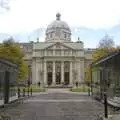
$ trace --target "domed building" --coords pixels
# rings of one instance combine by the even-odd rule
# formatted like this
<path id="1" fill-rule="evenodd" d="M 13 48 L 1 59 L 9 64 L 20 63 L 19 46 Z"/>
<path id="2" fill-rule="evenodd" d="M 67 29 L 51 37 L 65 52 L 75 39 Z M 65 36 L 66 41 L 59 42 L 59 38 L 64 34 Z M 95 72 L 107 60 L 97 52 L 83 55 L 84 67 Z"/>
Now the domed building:
<path id="1" fill-rule="evenodd" d="M 70 42 L 71 40 L 71 31 L 69 27 L 66 22 L 62 21 L 61 21 L 60 17 L 62 16 L 58 13 L 57 15 L 56 13 L 56 20 L 54 21 L 50 24 L 48 26 L 46 30 L 46 42 Z"/>
<path id="2" fill-rule="evenodd" d="M 29 62 L 31 70 L 29 78 L 31 78 L 32 84 L 36 84 L 40 83 L 40 85 L 47 87 L 59 87 L 63 85 L 67 87 L 72 86 L 76 83 L 76 82 L 80 84 L 84 82 L 84 79 L 85 69 L 92 61 L 92 50 L 88 49 L 84 49 L 84 45 L 83 42 L 78 39 L 78 41 L 76 42 L 72 42 L 71 38 L 72 32 L 71 34 L 71 30 L 67 23 L 61 20 L 61 16 L 59 12 L 57 15 L 56 13 L 56 20 L 49 24 L 45 32 L 46 37 L 45 38 L 45 42 L 39 42 L 26 44 L 22 44 L 22 48 L 25 48 L 25 55 L 24 59 Z"/>

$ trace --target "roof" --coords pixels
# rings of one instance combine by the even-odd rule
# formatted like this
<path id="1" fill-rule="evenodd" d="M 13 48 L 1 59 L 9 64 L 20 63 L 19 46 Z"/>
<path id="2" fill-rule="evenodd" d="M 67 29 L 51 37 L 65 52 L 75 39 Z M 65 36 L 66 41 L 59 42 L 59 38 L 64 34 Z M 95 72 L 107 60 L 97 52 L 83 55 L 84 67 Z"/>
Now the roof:
<path id="1" fill-rule="evenodd" d="M 53 43 L 49 42 L 40 42 L 38 43 L 34 43 L 33 46 L 33 50 L 38 49 L 45 49 L 45 48 L 50 46 L 56 43 L 51 42 Z"/>
<path id="2" fill-rule="evenodd" d="M 56 28 L 64 29 L 65 31 L 71 33 L 71 31 L 67 23 L 61 20 L 60 17 L 61 17 L 60 13 L 57 13 L 56 16 L 56 20 L 49 24 L 47 28 L 46 33 L 48 33 L 52 31 L 53 30 L 57 31 L 56 30 Z"/>
<path id="3" fill-rule="evenodd" d="M 81 43 L 71 42 L 64 42 L 63 44 L 73 49 L 79 49 L 77 50 L 83 49 L 83 47 Z"/>
<path id="4" fill-rule="evenodd" d="M 1 58 L 0 59 L 0 63 L 5 64 L 12 67 L 17 68 L 17 65 L 13 63 L 8 60 Z"/>
<path id="5" fill-rule="evenodd" d="M 19 43 L 20 45 L 27 46 L 33 46 L 33 43 Z"/>
<path id="6" fill-rule="evenodd" d="M 113 52 L 103 57 L 102 57 L 96 61 L 92 63 L 92 67 L 94 65 L 98 65 L 111 59 L 112 58 L 117 56 L 120 55 L 120 51 L 116 52 Z"/>
<path id="7" fill-rule="evenodd" d="M 35 43 L 33 46 L 34 51 L 36 49 L 40 49 L 38 50 L 44 49 L 52 45 L 56 44 L 56 42 L 38 42 L 40 43 Z M 81 43 L 71 42 L 62 42 L 60 43 L 72 49 L 80 50 L 84 48 L 83 47 Z"/>

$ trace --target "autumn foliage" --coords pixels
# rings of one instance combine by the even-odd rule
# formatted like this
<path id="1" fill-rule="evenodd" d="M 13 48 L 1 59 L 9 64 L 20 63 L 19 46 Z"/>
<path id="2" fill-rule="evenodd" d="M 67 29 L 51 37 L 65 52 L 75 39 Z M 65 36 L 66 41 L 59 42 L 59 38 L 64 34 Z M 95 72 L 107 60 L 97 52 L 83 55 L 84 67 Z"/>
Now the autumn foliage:
<path id="1" fill-rule="evenodd" d="M 1 58 L 11 61 L 11 62 L 16 64 L 18 67 L 18 76 L 19 80 L 24 80 L 28 73 L 28 68 L 26 63 L 25 62 L 23 58 L 24 57 L 24 53 L 21 51 L 20 46 L 19 44 L 14 42 L 14 40 L 10 38 L 10 39 L 4 41 L 0 46 L 0 58 Z"/>

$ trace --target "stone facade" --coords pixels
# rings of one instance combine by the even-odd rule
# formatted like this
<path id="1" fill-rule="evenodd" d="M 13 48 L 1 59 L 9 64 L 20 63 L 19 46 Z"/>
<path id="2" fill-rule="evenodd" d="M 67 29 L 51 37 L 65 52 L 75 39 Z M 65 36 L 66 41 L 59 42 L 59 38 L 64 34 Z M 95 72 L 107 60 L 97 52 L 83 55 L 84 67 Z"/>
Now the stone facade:
<path id="1" fill-rule="evenodd" d="M 49 25 L 48 26 L 46 30 L 46 35 L 45 42 L 29 43 L 25 43 L 21 44 L 21 48 L 24 50 L 25 54 L 25 55 L 24 59 L 29 62 L 29 63 L 31 70 L 31 79 L 33 84 L 38 84 L 36 83 L 40 82 L 42 86 L 59 86 L 64 84 L 64 85 L 68 86 L 72 86 L 76 83 L 74 82 L 83 83 L 84 81 L 84 75 L 85 69 L 92 61 L 92 54 L 93 50 L 88 49 L 84 49 L 84 45 L 82 41 L 78 40 L 77 42 L 72 42 L 71 39 L 71 31 L 68 25 L 63 21 L 61 21 L 60 17 L 60 13 L 56 15 L 56 20 L 54 21 Z"/>

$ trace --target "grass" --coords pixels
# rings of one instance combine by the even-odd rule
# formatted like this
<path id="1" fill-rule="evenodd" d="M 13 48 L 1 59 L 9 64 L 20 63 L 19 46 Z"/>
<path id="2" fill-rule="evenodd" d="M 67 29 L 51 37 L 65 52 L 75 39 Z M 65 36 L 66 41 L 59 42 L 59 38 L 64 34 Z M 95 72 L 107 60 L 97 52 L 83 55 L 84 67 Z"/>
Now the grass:
<path id="1" fill-rule="evenodd" d="M 78 87 L 76 87 L 71 89 L 72 92 L 88 92 L 88 88 L 89 89 L 87 85 L 82 85 Z"/>
<path id="2" fill-rule="evenodd" d="M 32 87 L 32 92 L 45 92 L 45 88 L 40 87 L 35 85 L 33 85 L 29 88 L 29 92 L 30 91 Z M 21 91 L 25 88 L 25 92 L 28 92 L 28 87 L 20 87 Z"/>

